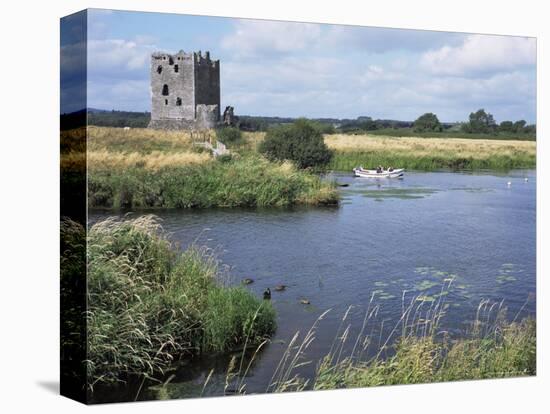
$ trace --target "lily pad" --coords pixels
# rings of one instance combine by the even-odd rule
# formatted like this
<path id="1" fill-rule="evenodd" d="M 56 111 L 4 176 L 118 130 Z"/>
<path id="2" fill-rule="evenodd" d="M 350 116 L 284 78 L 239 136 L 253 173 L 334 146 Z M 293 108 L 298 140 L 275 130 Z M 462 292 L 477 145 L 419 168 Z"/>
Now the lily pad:
<path id="1" fill-rule="evenodd" d="M 440 283 L 429 280 L 423 280 L 422 282 L 415 286 L 415 289 L 418 290 L 423 291 L 428 290 L 434 287 L 440 285 L 438 284 Z"/>
<path id="2" fill-rule="evenodd" d="M 497 283 L 502 284 L 509 282 L 512 282 L 517 280 L 518 279 L 514 276 L 513 276 L 506 274 L 500 274 L 496 279 Z"/>
<path id="3" fill-rule="evenodd" d="M 379 299 L 383 300 L 387 300 L 395 298 L 395 295 L 389 294 L 383 294 L 379 296 Z"/>
<path id="4" fill-rule="evenodd" d="M 427 302 L 434 302 L 436 298 L 434 296 L 426 295 L 420 295 L 422 296 L 418 296 L 416 300 L 418 301 Z"/>

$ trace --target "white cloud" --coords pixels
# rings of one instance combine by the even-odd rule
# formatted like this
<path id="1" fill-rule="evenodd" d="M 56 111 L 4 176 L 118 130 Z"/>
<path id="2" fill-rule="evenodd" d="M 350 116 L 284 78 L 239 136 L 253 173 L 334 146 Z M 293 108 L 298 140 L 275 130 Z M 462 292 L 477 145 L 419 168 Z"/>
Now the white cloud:
<path id="1" fill-rule="evenodd" d="M 143 42 L 142 39 L 136 40 L 107 39 L 103 40 L 91 40 L 88 42 L 89 70 L 92 72 L 110 72 L 114 77 L 118 73 L 122 73 L 127 74 L 128 71 L 144 70 L 148 66 L 151 52 L 155 49 L 154 45 L 150 44 L 147 38 L 148 42 Z"/>
<path id="2" fill-rule="evenodd" d="M 280 52 L 289 52 L 304 49 L 316 43 L 321 34 L 321 27 L 317 24 L 285 22 L 250 20 L 239 20 L 236 24 L 236 30 L 222 40 L 222 46 L 227 49 L 243 55 L 248 55 Z"/>
<path id="3" fill-rule="evenodd" d="M 469 35 L 460 46 L 444 46 L 436 50 L 432 50 L 424 53 L 421 59 L 421 66 L 434 74 L 451 75 L 468 75 L 509 70 L 518 67 L 536 64 L 536 40 L 532 38 L 503 36 L 475 35 Z"/>

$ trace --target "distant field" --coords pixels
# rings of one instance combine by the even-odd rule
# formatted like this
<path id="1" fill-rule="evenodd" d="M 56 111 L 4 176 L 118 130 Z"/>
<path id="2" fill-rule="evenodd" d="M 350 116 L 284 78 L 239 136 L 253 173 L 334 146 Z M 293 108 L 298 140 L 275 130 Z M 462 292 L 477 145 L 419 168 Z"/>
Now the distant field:
<path id="1" fill-rule="evenodd" d="M 383 128 L 385 129 L 374 130 L 367 133 L 369 135 L 381 136 L 398 137 L 436 138 L 448 139 L 449 138 L 479 139 L 484 140 L 510 140 L 531 141 L 535 141 L 536 139 L 535 135 L 530 133 L 499 132 L 491 133 L 467 133 L 457 130 L 447 129 L 441 132 L 415 132 L 413 128 Z M 365 135 L 363 134 L 359 133 L 359 135 Z"/>
<path id="2" fill-rule="evenodd" d="M 325 143 L 336 152 L 330 167 L 336 170 L 349 170 L 359 165 L 367 167 L 373 167 L 378 165 L 400 167 L 411 169 L 431 170 L 441 168 L 470 169 L 497 169 L 530 168 L 536 166 L 536 143 L 532 141 L 496 140 L 453 138 L 384 137 L 369 135 L 351 135 L 335 134 L 325 136 Z"/>
<path id="3" fill-rule="evenodd" d="M 325 143 L 332 149 L 343 152 L 373 151 L 378 152 L 390 150 L 399 154 L 404 153 L 420 156 L 427 156 L 446 153 L 462 157 L 484 158 L 488 156 L 499 155 L 513 156 L 522 153 L 535 155 L 537 143 L 529 141 L 495 140 L 490 140 L 459 138 L 450 139 L 446 138 L 390 137 L 367 135 L 354 135 L 334 134 L 325 136 Z"/>
<path id="4" fill-rule="evenodd" d="M 334 150 L 334 156 L 328 168 L 332 170 L 343 171 L 349 171 L 356 166 L 373 167 L 380 165 L 422 170 L 433 170 L 442 168 L 463 169 L 494 169 L 503 170 L 517 168 L 533 168 L 536 164 L 536 142 L 523 140 L 509 140 L 456 138 L 391 137 L 366 134 L 360 135 L 338 134 L 325 135 L 325 141 L 329 148 Z M 242 147 L 249 151 L 257 151 L 258 144 L 263 140 L 265 133 L 244 133 L 245 138 Z"/>

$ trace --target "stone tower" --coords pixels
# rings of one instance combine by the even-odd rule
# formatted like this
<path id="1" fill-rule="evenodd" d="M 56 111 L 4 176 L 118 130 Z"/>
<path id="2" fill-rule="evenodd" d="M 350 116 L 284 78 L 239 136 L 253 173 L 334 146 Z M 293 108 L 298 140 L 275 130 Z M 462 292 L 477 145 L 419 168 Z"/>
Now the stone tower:
<path id="1" fill-rule="evenodd" d="M 173 55 L 166 53 L 156 52 L 151 55 L 150 77 L 151 81 L 151 95 L 152 99 L 150 128 L 169 129 L 198 129 L 213 128 L 220 121 L 220 79 L 219 60 L 211 60 L 209 52 L 202 56 L 201 52 L 187 53 L 181 51 Z"/>

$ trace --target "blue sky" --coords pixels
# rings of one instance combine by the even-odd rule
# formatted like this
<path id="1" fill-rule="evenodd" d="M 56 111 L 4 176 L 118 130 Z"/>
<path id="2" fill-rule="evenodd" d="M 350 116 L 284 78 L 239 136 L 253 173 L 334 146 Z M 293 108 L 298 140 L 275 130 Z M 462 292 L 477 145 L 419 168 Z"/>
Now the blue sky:
<path id="1" fill-rule="evenodd" d="M 483 108 L 492 113 L 497 121 L 524 119 L 531 123 L 536 121 L 536 40 L 531 38 L 347 26 L 265 21 L 153 13 L 89 10 L 88 18 L 88 107 L 140 111 L 150 110 L 149 57 L 152 51 L 210 51 L 213 58 L 220 59 L 222 106 L 233 105 L 237 114 L 276 116 L 292 116 L 352 118 L 359 116 L 411 120 L 426 112 L 435 112 L 442 121 L 465 121 L 470 112 Z"/>

